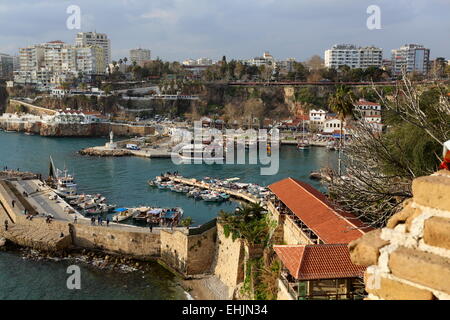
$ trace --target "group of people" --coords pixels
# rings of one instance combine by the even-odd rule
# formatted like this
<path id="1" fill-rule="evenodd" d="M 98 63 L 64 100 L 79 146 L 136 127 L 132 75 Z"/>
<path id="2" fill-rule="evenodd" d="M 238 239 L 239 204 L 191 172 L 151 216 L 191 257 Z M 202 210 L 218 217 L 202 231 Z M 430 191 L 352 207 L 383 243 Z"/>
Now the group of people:
<path id="1" fill-rule="evenodd" d="M 103 226 L 103 218 L 100 216 L 98 216 L 97 219 L 94 217 L 91 217 L 91 225 L 96 225 L 96 219 L 99 226 Z M 106 218 L 106 225 L 108 228 L 110 221 L 110 219 L 108 218 Z"/>

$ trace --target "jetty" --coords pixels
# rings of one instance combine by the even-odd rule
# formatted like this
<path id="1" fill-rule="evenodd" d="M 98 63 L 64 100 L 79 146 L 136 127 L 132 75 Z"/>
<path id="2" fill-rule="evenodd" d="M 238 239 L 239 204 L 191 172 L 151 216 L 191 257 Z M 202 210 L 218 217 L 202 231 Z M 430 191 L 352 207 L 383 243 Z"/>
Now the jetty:
<path id="1" fill-rule="evenodd" d="M 255 196 L 247 192 L 238 190 L 234 190 L 227 188 L 213 185 L 204 181 L 199 181 L 194 178 L 186 178 L 181 176 L 175 175 L 168 175 L 167 177 L 172 181 L 178 183 L 206 190 L 214 191 L 220 193 L 225 193 L 236 199 L 237 199 L 252 203 L 258 203 L 263 202 Z"/>

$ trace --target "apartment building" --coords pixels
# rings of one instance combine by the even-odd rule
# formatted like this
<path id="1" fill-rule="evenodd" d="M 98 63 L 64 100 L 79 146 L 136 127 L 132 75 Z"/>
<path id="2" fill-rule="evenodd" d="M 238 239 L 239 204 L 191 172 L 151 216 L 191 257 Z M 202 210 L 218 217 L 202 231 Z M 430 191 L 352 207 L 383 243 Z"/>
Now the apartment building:
<path id="1" fill-rule="evenodd" d="M 134 49 L 130 50 L 130 60 L 133 64 L 134 62 L 138 65 L 142 65 L 141 66 L 146 62 L 150 60 L 151 60 L 151 50 L 147 49 L 137 48 L 139 49 Z"/>
<path id="2" fill-rule="evenodd" d="M 104 50 L 102 47 L 93 45 L 79 46 L 70 45 L 60 41 L 53 41 L 46 43 L 32 46 L 20 49 L 20 69 L 14 73 L 14 79 L 17 84 L 30 84 L 35 85 L 43 89 L 60 85 L 65 82 L 69 82 L 82 75 L 84 80 L 90 80 L 93 75 L 105 73 L 106 68 L 104 60 Z"/>
<path id="3" fill-rule="evenodd" d="M 381 67 L 383 60 L 383 49 L 372 46 L 366 47 L 356 47 L 355 45 L 347 44 L 341 44 L 335 45 L 332 48 L 325 51 L 325 67 L 337 69 L 341 66 L 345 65 L 351 68 L 359 68 L 364 69 L 372 66 Z"/>
<path id="4" fill-rule="evenodd" d="M 394 74 L 400 75 L 404 72 L 408 73 L 415 72 L 422 74 L 428 73 L 430 66 L 430 49 L 425 48 L 423 45 L 413 44 L 407 44 L 397 49 L 392 50 L 392 69 Z"/>
<path id="5" fill-rule="evenodd" d="M 104 49 L 104 60 L 106 65 L 111 63 L 111 42 L 107 35 L 102 33 L 90 32 L 81 32 L 77 34 L 75 42 L 76 46 L 84 47 L 96 45 Z"/>

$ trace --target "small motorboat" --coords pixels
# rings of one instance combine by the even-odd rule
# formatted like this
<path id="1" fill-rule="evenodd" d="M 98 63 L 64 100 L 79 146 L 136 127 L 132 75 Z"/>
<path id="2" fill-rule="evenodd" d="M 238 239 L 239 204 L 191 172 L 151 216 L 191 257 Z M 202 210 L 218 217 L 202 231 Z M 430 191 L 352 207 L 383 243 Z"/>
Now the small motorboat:
<path id="1" fill-rule="evenodd" d="M 114 212 L 117 213 L 114 217 L 113 220 L 115 222 L 121 222 L 130 218 L 135 214 L 135 211 L 133 209 L 125 208 L 117 208 L 119 209 L 115 209 Z"/>

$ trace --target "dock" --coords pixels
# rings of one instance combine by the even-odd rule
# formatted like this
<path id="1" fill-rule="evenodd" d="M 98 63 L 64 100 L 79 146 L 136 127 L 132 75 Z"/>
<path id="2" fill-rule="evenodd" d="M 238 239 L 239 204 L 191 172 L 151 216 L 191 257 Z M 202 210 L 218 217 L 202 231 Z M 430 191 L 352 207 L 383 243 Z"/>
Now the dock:
<path id="1" fill-rule="evenodd" d="M 175 182 L 181 183 L 187 185 L 213 191 L 220 193 L 225 193 L 231 196 L 231 197 L 252 203 L 257 203 L 262 202 L 251 194 L 246 192 L 232 190 L 227 188 L 213 186 L 212 184 L 204 182 L 200 182 L 195 179 L 190 179 L 182 177 L 174 176 L 169 176 L 169 179 Z"/>

